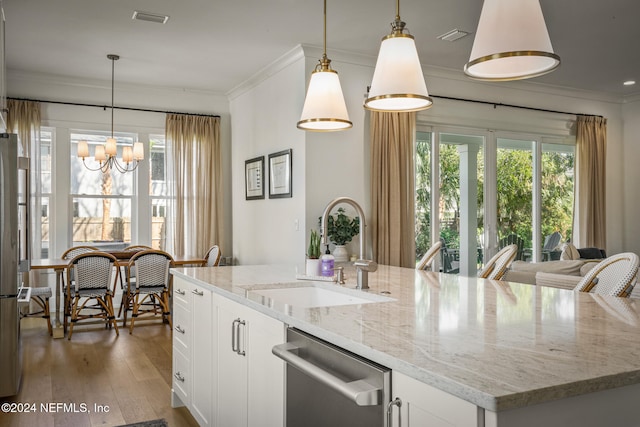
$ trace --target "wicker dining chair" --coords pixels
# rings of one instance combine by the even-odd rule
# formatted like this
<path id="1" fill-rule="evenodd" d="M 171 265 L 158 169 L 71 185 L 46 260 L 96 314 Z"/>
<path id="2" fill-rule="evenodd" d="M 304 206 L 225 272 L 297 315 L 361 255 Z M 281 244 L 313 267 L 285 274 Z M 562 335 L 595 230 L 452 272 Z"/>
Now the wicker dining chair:
<path id="1" fill-rule="evenodd" d="M 204 259 L 204 262 L 202 266 L 207 267 L 211 267 L 218 266 L 221 258 L 221 251 L 218 245 L 213 245 L 207 252 Z"/>
<path id="2" fill-rule="evenodd" d="M 126 324 L 128 310 L 132 311 L 128 333 L 132 334 L 136 318 L 147 313 L 154 316 L 158 314 L 158 307 L 161 311 L 162 318 L 167 320 L 170 326 L 172 326 L 169 300 L 170 284 L 171 277 L 169 273 L 169 269 L 173 262 L 173 258 L 168 253 L 158 250 L 147 250 L 136 253 L 131 259 L 127 269 L 128 273 L 134 268 L 136 272 L 136 282 L 130 280 L 130 272 L 128 274 L 120 310 L 124 310 L 123 319 L 123 328 Z"/>
<path id="3" fill-rule="evenodd" d="M 478 277 L 488 279 L 499 280 L 503 277 L 518 253 L 518 246 L 514 243 L 503 248 L 488 261 L 482 270 L 478 273 Z"/>
<path id="4" fill-rule="evenodd" d="M 112 299 L 120 269 L 114 268 L 117 259 L 108 253 L 96 251 L 79 254 L 72 259 L 67 268 L 67 292 L 65 306 L 69 308 L 69 316 L 65 316 L 65 326 L 69 317 L 70 321 L 68 340 L 72 337 L 74 325 L 79 321 L 87 319 L 100 318 L 104 319 L 107 326 L 114 326 L 117 335 L 119 335 L 115 317 Z M 92 299 L 96 301 L 97 305 L 87 306 Z"/>
<path id="5" fill-rule="evenodd" d="M 621 297 L 628 297 L 634 287 L 636 280 L 640 261 L 638 255 L 629 252 L 619 254 L 606 258 L 600 262 L 594 267 L 579 281 L 574 290 L 582 292 L 592 292 L 597 294 Z"/>
<path id="6" fill-rule="evenodd" d="M 420 260 L 416 266 L 416 270 L 432 270 L 433 261 L 439 253 L 442 246 L 442 241 L 438 241 L 433 245 L 431 246 Z"/>
<path id="7" fill-rule="evenodd" d="M 61 255 L 61 259 L 66 260 L 71 260 L 78 255 L 91 252 L 99 251 L 100 250 L 96 247 L 85 245 L 81 245 L 79 246 L 75 246 L 68 249 Z M 72 284 L 74 281 L 74 277 L 72 276 L 69 278 L 65 279 L 63 271 L 63 276 L 62 280 L 64 284 L 63 289 L 63 300 L 64 304 L 63 309 L 63 315 L 65 316 L 64 329 L 66 333 L 67 321 L 66 317 L 70 315 L 70 308 L 66 304 L 69 300 L 67 297 L 68 290 L 66 284 L 70 281 Z"/>

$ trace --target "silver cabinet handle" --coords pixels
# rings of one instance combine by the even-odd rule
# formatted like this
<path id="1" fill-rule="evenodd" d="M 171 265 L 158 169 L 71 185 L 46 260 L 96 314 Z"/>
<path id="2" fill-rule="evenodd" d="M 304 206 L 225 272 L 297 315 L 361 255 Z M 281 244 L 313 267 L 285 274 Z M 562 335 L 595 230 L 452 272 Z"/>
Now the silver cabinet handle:
<path id="1" fill-rule="evenodd" d="M 238 351 L 236 342 L 237 336 L 237 332 L 236 325 L 240 320 L 239 318 L 232 321 L 232 330 L 231 334 L 232 342 L 232 351 L 237 353 Z"/>
<path id="2" fill-rule="evenodd" d="M 360 406 L 376 406 L 381 404 L 382 389 L 368 383 L 363 379 L 347 382 L 339 378 L 319 367 L 295 354 L 300 348 L 291 343 L 277 345 L 272 348 L 272 353 L 300 371 L 306 375 L 326 385 L 355 403 Z"/>
<path id="3" fill-rule="evenodd" d="M 179 326 L 181 325 L 177 325 L 174 329 L 178 332 L 182 334 L 185 334 L 185 330 L 184 329 Z"/>
<path id="4" fill-rule="evenodd" d="M 192 293 L 199 296 L 203 296 L 204 294 L 204 292 L 202 291 L 200 291 L 196 289 L 192 290 Z"/>
<path id="5" fill-rule="evenodd" d="M 241 356 L 245 356 L 247 354 L 246 353 L 243 348 L 241 351 L 240 346 L 240 326 L 246 326 L 246 322 L 243 320 L 238 319 L 238 325 L 236 329 L 237 336 L 236 339 L 238 348 L 237 350 L 237 354 Z"/>
<path id="6" fill-rule="evenodd" d="M 181 289 L 175 289 L 175 291 L 177 294 L 182 295 L 184 296 L 186 293 L 187 292 Z"/>
<path id="7" fill-rule="evenodd" d="M 179 371 L 175 373 L 174 376 L 178 381 L 183 382 L 185 381 L 185 379 L 181 374 Z"/>
<path id="8" fill-rule="evenodd" d="M 388 427 L 392 427 L 392 418 L 393 406 L 398 406 L 398 423 L 397 427 L 402 427 L 401 414 L 401 410 L 402 402 L 400 398 L 395 398 L 395 399 L 387 404 L 387 423 Z"/>

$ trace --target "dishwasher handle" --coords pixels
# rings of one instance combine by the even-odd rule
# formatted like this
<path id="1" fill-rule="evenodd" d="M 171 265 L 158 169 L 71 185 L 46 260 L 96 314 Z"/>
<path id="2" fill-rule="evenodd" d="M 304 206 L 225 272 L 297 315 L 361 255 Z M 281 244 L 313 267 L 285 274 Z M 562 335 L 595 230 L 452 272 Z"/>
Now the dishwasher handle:
<path id="1" fill-rule="evenodd" d="M 299 347 L 291 343 L 285 343 L 272 347 L 272 353 L 290 365 L 296 368 L 305 374 L 321 383 L 326 385 L 360 406 L 376 406 L 381 404 L 381 399 L 382 389 L 374 386 L 363 380 L 358 380 L 346 382 L 321 368 L 295 354 Z"/>

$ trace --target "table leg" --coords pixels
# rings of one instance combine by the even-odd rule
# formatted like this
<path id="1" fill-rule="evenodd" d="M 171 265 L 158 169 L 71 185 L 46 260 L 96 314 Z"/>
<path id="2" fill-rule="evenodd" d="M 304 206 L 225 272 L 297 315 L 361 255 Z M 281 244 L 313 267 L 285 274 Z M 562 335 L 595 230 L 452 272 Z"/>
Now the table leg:
<path id="1" fill-rule="evenodd" d="M 60 319 L 60 303 L 63 277 L 63 273 L 64 269 L 55 269 L 56 277 L 56 294 L 55 315 L 54 320 L 52 325 L 53 329 L 53 338 L 64 338 L 64 330 L 63 325 Z"/>

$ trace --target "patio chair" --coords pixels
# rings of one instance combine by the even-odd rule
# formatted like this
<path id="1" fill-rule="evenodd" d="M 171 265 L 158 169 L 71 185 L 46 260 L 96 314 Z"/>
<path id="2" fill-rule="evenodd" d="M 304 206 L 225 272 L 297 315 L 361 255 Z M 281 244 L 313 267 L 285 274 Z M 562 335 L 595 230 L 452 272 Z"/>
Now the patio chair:
<path id="1" fill-rule="evenodd" d="M 488 261 L 483 269 L 478 274 L 478 278 L 483 278 L 496 280 L 500 280 L 508 269 L 516 256 L 518 248 L 516 244 L 512 244 L 503 248 Z"/>
<path id="2" fill-rule="evenodd" d="M 499 244 L 499 249 L 502 249 L 509 245 L 515 244 L 517 247 L 515 258 L 517 260 L 523 260 L 524 240 L 519 236 L 515 234 L 509 234 L 509 235 L 500 239 Z"/>
<path id="3" fill-rule="evenodd" d="M 118 336 L 119 333 L 115 318 L 112 299 L 119 270 L 114 268 L 117 260 L 114 256 L 103 252 L 96 251 L 79 254 L 72 259 L 67 268 L 67 293 L 65 306 L 69 308 L 68 316 L 65 316 L 65 325 L 70 317 L 70 323 L 68 339 L 72 337 L 74 325 L 79 321 L 86 319 L 103 318 L 108 327 L 113 326 Z M 88 306 L 88 301 L 96 300 L 96 305 Z"/>
<path id="4" fill-rule="evenodd" d="M 562 236 L 557 230 L 555 232 L 547 236 L 546 237 L 543 246 L 542 251 L 543 261 L 547 261 L 552 260 L 552 252 L 554 252 L 559 244 Z"/>
<path id="5" fill-rule="evenodd" d="M 634 287 L 640 261 L 637 255 L 633 253 L 622 253 L 607 258 L 600 262 L 592 269 L 579 281 L 574 290 L 581 292 L 592 292 L 597 294 L 621 297 L 628 297 Z"/>
<path id="6" fill-rule="evenodd" d="M 207 252 L 204 259 L 203 267 L 213 267 L 218 266 L 220 261 L 221 256 L 221 252 L 218 245 L 213 245 Z"/>
<path id="7" fill-rule="evenodd" d="M 132 311 L 129 333 L 132 334 L 136 319 L 142 315 L 147 314 L 154 316 L 159 314 L 171 324 L 171 317 L 169 299 L 170 279 L 169 269 L 174 259 L 168 253 L 158 250 L 147 250 L 134 254 L 128 266 L 129 273 L 134 267 L 137 275 L 135 282 L 131 281 L 129 274 L 121 304 L 121 309 L 124 309 L 123 322 L 123 328 L 126 324 L 128 310 Z"/>
<path id="8" fill-rule="evenodd" d="M 432 270 L 432 265 L 434 260 L 438 254 L 442 246 L 442 242 L 438 241 L 428 249 L 422 258 L 421 258 L 416 267 L 417 270 Z"/>

